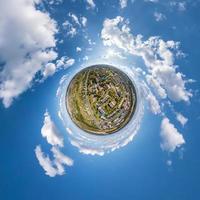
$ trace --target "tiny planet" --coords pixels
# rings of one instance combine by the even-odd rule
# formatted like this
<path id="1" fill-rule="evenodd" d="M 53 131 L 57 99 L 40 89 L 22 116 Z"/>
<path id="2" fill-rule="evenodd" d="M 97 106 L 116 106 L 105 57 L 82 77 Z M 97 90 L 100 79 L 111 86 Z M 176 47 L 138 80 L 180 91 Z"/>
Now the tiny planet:
<path id="1" fill-rule="evenodd" d="M 67 89 L 66 94 L 66 105 L 67 111 L 72 121 L 81 129 L 91 134 L 104 135 L 110 134 L 118 131 L 124 127 L 129 122 L 135 111 L 137 99 L 136 91 L 135 87 L 133 83 L 130 79 L 127 74 L 115 67 L 108 65 L 100 65 L 100 64 L 85 68 L 77 73 L 75 75 L 70 82 Z"/>

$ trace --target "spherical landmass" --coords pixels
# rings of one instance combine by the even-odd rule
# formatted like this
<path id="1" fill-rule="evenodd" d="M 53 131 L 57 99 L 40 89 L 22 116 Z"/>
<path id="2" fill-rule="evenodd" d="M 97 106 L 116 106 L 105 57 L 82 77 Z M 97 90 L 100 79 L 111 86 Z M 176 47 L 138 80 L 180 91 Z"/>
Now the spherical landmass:
<path id="1" fill-rule="evenodd" d="M 136 105 L 136 91 L 133 83 L 125 73 L 118 69 L 114 67 L 107 65 L 95 65 L 84 69 L 77 73 L 72 79 L 68 86 L 66 94 L 66 107 L 70 117 L 75 124 L 80 128 L 86 132 L 95 134 L 102 135 L 110 134 L 116 132 L 125 126 L 129 122 L 135 111 Z"/>

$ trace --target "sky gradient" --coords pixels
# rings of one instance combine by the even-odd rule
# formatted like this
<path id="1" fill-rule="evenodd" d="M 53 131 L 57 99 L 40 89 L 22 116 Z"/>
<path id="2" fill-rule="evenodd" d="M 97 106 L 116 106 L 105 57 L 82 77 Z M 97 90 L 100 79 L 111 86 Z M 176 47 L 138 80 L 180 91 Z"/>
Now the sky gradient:
<path id="1" fill-rule="evenodd" d="M 199 182 L 200 172 L 199 145 L 200 137 L 199 133 L 200 111 L 199 85 L 200 77 L 199 61 L 200 29 L 200 1 L 184 0 L 112 0 L 108 1 L 88 0 L 10 0 L 6 1 L 0 0 L 0 114 L 0 199 L 5 200 L 17 199 L 82 200 L 130 200 L 134 199 L 191 200 L 200 198 L 200 186 Z M 121 135 L 125 138 L 119 140 L 115 137 L 111 138 L 104 143 L 97 138 L 90 138 L 77 130 L 70 120 L 65 115 L 62 98 L 65 93 L 68 82 L 75 73 L 85 67 L 98 63 L 114 65 L 128 74 L 135 82 L 141 97 L 140 106 L 141 112 Z"/>

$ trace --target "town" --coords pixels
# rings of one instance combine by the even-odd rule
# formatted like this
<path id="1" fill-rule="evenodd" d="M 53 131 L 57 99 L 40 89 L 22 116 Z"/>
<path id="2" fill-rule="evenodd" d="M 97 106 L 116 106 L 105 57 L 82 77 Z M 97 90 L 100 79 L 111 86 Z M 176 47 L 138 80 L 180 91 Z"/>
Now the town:
<path id="1" fill-rule="evenodd" d="M 126 74 L 115 68 L 102 66 L 96 66 L 87 68 L 76 75 L 71 82 L 66 96 L 67 107 L 73 121 L 81 128 L 89 132 L 97 134 L 106 134 L 115 132 L 126 125 L 134 112 L 136 103 L 136 96 L 135 89 L 133 84 Z"/>

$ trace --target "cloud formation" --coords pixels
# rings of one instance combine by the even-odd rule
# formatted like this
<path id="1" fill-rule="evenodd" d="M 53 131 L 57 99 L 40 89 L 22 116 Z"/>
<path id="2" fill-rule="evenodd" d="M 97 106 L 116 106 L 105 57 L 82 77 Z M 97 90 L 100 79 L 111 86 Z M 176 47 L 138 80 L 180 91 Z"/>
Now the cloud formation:
<path id="1" fill-rule="evenodd" d="M 122 10 L 124 8 L 127 7 L 128 0 L 119 0 L 120 6 Z"/>
<path id="2" fill-rule="evenodd" d="M 9 107 L 11 104 L 14 98 L 16 98 L 30 87 L 35 77 L 36 73 L 40 72 L 44 68 L 47 63 L 56 59 L 57 58 L 57 54 L 53 49 L 56 45 L 55 35 L 57 31 L 56 23 L 48 14 L 36 9 L 36 4 L 41 2 L 38 0 L 10 0 L 8 1 L 0 1 L 0 22 L 0 62 L 3 63 L 3 68 L 0 73 L 0 97 L 3 101 L 4 107 Z"/>
<path id="3" fill-rule="evenodd" d="M 128 55 L 139 57 L 144 61 L 145 72 L 143 74 L 145 75 L 146 81 L 143 82 L 145 98 L 148 101 L 150 110 L 154 114 L 158 114 L 165 115 L 165 113 L 162 109 L 166 102 L 161 100 L 172 100 L 168 102 L 181 102 L 179 101 L 189 102 L 190 98 L 192 97 L 192 93 L 186 87 L 187 80 L 185 80 L 185 75 L 178 71 L 179 67 L 175 63 L 176 56 L 183 53 L 179 50 L 179 43 L 172 40 L 166 41 L 163 40 L 159 37 L 155 36 L 149 37 L 146 41 L 141 34 L 135 36 L 131 33 L 131 29 L 129 27 L 129 21 L 120 16 L 115 17 L 117 18 L 109 19 L 105 19 L 103 24 L 103 28 L 101 32 L 101 36 L 104 46 L 111 48 L 114 47 L 119 49 Z M 163 118 L 161 125 L 161 133 L 162 141 L 161 148 L 167 151 L 172 152 L 178 147 L 179 147 L 185 143 L 185 141 L 183 137 L 169 120 L 168 118 Z M 178 113 L 177 119 L 183 126 L 188 120 Z"/>
<path id="4" fill-rule="evenodd" d="M 41 133 L 44 138 L 46 138 L 47 142 L 52 145 L 57 145 L 61 147 L 63 147 L 63 138 L 55 125 L 50 116 L 48 112 L 46 111 L 44 115 L 44 121 L 43 125 L 41 129 Z"/>
<path id="5" fill-rule="evenodd" d="M 46 78 L 49 76 L 51 76 L 58 71 L 62 69 L 65 69 L 71 66 L 75 63 L 75 60 L 72 58 L 68 58 L 67 56 L 63 56 L 59 59 L 57 59 L 55 64 L 53 63 L 47 63 L 43 71 L 42 72 L 43 77 Z"/>
<path id="6" fill-rule="evenodd" d="M 61 175 L 65 174 L 65 166 L 73 166 L 73 160 L 69 157 L 65 155 L 56 147 L 52 147 L 51 151 L 52 151 L 54 159 L 51 160 L 48 155 L 45 155 L 40 146 L 36 146 L 35 150 L 36 158 L 38 159 L 39 163 L 44 170 L 45 170 L 45 174 L 51 177 L 53 177 L 57 175 Z"/>
<path id="7" fill-rule="evenodd" d="M 161 21 L 166 20 L 166 16 L 162 13 L 158 12 L 154 12 L 154 17 L 157 22 Z"/>
<path id="8" fill-rule="evenodd" d="M 160 90 L 162 90 L 162 93 L 166 93 L 168 98 L 169 98 L 173 101 L 189 101 L 190 97 L 192 96 L 191 92 L 187 90 L 185 86 L 186 82 L 182 73 L 176 71 L 178 67 L 174 64 L 175 56 L 174 51 L 178 51 L 179 43 L 172 41 L 165 41 L 158 37 L 151 37 L 144 41 L 142 35 L 137 35 L 135 36 L 131 34 L 131 31 L 128 25 L 128 21 L 125 21 L 123 17 L 119 16 L 113 19 L 105 19 L 101 33 L 101 37 L 104 45 L 109 47 L 113 46 L 117 47 L 125 52 L 130 54 L 134 56 L 138 56 L 142 58 L 145 64 L 148 73 L 156 84 L 151 86 L 156 86 L 155 90 L 157 93 L 157 88 L 159 88 L 158 96 L 160 94 Z"/>
<path id="9" fill-rule="evenodd" d="M 65 174 L 65 170 L 66 166 L 73 166 L 74 161 L 69 157 L 64 154 L 60 151 L 60 148 L 64 146 L 64 140 L 57 128 L 55 124 L 52 120 L 48 112 L 46 111 L 44 115 L 44 123 L 41 129 L 41 133 L 42 135 L 52 147 L 51 149 L 52 155 L 54 159 L 49 159 L 49 155 L 45 155 L 40 145 L 36 146 L 35 150 L 36 158 L 38 159 L 39 163 L 45 171 L 45 174 L 51 177 L 53 177 L 57 175 L 61 175 Z"/>
<path id="10" fill-rule="evenodd" d="M 170 152 L 174 152 L 176 148 L 177 148 L 184 144 L 185 142 L 185 141 L 181 133 L 179 133 L 177 129 L 175 127 L 169 120 L 166 116 L 162 121 L 161 124 L 161 133 L 160 133 L 162 141 L 161 144 L 161 148 L 166 151 Z"/>
<path id="11" fill-rule="evenodd" d="M 87 3 L 89 7 L 90 8 L 94 9 L 96 5 L 95 4 L 93 0 L 86 0 Z"/>
<path id="12" fill-rule="evenodd" d="M 87 24 L 87 18 L 84 16 L 82 16 L 80 17 L 75 14 L 71 12 L 69 12 L 68 17 L 70 19 L 65 20 L 62 24 L 63 29 L 66 33 L 66 35 L 71 37 L 72 38 L 76 36 L 79 32 L 84 32 L 85 28 Z"/>
<path id="13" fill-rule="evenodd" d="M 180 123 L 182 126 L 186 126 L 184 125 L 188 122 L 188 118 L 187 118 L 180 113 L 176 113 L 176 118 Z"/>

